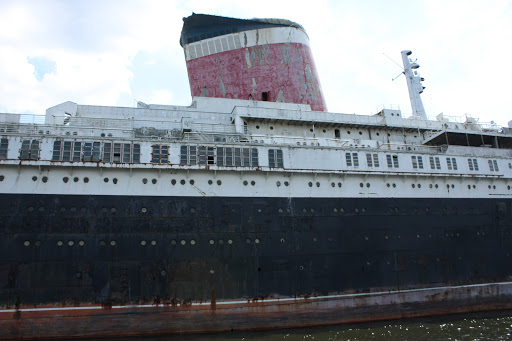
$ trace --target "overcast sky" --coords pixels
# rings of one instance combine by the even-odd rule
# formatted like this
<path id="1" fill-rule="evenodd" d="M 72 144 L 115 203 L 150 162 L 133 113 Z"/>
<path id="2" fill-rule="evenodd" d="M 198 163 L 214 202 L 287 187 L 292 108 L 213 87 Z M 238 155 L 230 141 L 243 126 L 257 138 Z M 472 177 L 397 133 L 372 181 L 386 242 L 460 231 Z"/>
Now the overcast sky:
<path id="1" fill-rule="evenodd" d="M 412 58 L 420 64 L 419 72 L 425 78 L 423 100 L 428 117 L 433 119 L 441 112 L 449 116 L 471 115 L 483 122 L 494 121 L 504 126 L 512 117 L 512 0 L 387 0 L 331 1 L 325 0 L 291 1 L 261 0 L 257 1 L 205 0 L 171 1 L 123 0 L 67 0 L 0 0 L 0 112 L 43 114 L 47 108 L 68 100 L 83 104 L 115 106 L 134 106 L 136 101 L 163 104 L 189 105 L 191 101 L 183 51 L 179 44 L 182 18 L 194 12 L 241 18 L 268 17 L 289 19 L 303 25 L 308 33 L 328 109 L 332 112 L 366 114 L 375 114 L 380 106 L 398 105 L 406 117 L 411 111 L 405 79 L 403 75 L 392 81 L 402 71 L 391 59 L 401 64 L 400 50 L 413 50 Z"/>

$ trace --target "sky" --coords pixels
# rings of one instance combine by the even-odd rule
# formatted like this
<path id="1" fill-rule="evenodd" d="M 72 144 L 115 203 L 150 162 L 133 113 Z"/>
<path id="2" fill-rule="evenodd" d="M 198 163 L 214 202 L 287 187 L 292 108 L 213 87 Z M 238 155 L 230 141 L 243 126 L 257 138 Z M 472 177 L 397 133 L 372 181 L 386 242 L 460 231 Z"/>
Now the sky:
<path id="1" fill-rule="evenodd" d="M 43 114 L 47 108 L 70 100 L 79 104 L 134 107 L 137 101 L 154 104 L 191 105 L 191 98 L 183 50 L 178 42 L 184 18 L 193 12 L 240 18 L 285 18 L 301 24 L 307 31 L 328 110 L 334 112 L 353 114 L 376 114 L 381 107 L 399 107 L 405 116 L 410 116 L 411 110 L 405 77 L 401 73 L 401 50 L 412 50 L 411 58 L 417 61 L 425 90 L 422 97 L 429 120 L 441 113 L 456 120 L 464 120 L 466 115 L 479 119 L 481 123 L 494 122 L 505 127 L 512 118 L 512 0 L 359 0 L 271 1 L 209 0 L 0 0 L 0 112 L 31 114 Z"/>

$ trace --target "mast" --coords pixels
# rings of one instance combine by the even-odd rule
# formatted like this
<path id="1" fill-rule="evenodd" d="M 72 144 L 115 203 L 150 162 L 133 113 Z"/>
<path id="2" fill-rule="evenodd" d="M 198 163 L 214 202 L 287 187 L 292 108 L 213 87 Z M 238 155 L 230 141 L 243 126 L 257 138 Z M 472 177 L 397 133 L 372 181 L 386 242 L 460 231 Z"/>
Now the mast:
<path id="1" fill-rule="evenodd" d="M 406 77 L 408 89 L 409 93 L 413 116 L 415 116 L 426 120 L 427 119 L 425 111 L 420 95 L 425 88 L 421 82 L 425 80 L 417 74 L 419 73 L 415 70 L 420 67 L 416 62 L 412 62 L 409 57 L 413 53 L 409 50 L 405 50 L 401 52 L 403 63 L 404 69 L 404 73 Z"/>

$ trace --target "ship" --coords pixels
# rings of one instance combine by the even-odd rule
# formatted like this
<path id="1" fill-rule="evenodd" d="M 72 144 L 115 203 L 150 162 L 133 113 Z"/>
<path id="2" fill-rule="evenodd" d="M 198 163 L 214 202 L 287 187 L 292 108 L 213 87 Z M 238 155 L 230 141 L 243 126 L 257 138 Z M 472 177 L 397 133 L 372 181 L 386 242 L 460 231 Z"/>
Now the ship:
<path id="1" fill-rule="evenodd" d="M 404 117 L 398 108 L 384 108 L 372 116 L 328 112 L 306 31 L 301 25 L 285 19 L 239 19 L 194 13 L 184 19 L 180 43 L 184 51 L 192 96 L 191 106 L 137 103 L 135 108 L 83 105 L 68 101 L 47 109 L 43 122 L 30 121 L 23 115 L 0 113 L 0 338 L 8 340 L 82 338 L 221 332 L 314 326 L 512 308 L 512 135 L 511 128 L 482 123 L 471 117 L 456 121 L 444 115 L 428 121 L 420 96 L 424 89 L 417 62 L 406 49 L 401 54 L 412 107 L 412 117 Z"/>

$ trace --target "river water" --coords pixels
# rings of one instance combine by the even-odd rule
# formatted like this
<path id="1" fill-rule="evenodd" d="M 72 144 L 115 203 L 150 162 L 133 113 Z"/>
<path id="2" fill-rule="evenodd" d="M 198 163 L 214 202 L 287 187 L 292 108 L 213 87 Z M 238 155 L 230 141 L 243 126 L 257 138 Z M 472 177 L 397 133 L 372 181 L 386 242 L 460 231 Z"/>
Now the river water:
<path id="1" fill-rule="evenodd" d="M 187 335 L 152 337 L 127 338 L 122 340 L 145 341 L 175 341 L 179 340 L 198 341 L 297 341 L 361 341 L 376 340 L 403 341 L 408 340 L 412 341 L 463 340 L 493 341 L 498 340 L 512 340 L 512 310 L 504 311 L 440 316 L 434 317 L 408 319 L 382 322 L 321 327 L 252 332 L 235 331 L 230 333 L 192 336 Z"/>

